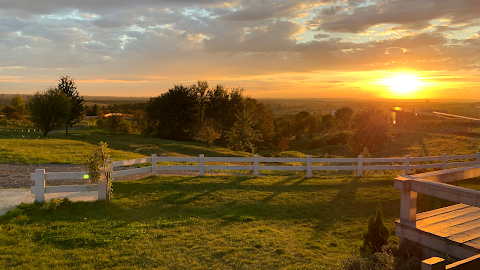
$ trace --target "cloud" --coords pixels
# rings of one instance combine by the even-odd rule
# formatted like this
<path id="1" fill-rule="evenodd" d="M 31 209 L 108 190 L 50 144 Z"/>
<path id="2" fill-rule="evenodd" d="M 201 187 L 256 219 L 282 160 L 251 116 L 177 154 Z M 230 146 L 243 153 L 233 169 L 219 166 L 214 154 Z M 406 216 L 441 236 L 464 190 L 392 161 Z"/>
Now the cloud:
<path id="1" fill-rule="evenodd" d="M 371 27 L 382 24 L 399 24 L 410 29 L 420 29 L 429 25 L 429 21 L 436 19 L 449 19 L 453 25 L 471 22 L 473 20 L 477 20 L 480 13 L 480 2 L 476 0 L 460 0 L 456 1 L 438 0 L 427 0 L 417 1 L 412 0 L 404 1 L 395 0 L 393 1 L 380 1 L 367 6 L 357 7 L 352 7 L 346 10 L 341 6 L 333 6 L 325 9 L 321 9 L 318 13 L 309 23 L 324 31 L 333 32 L 360 33 L 367 30 Z"/>

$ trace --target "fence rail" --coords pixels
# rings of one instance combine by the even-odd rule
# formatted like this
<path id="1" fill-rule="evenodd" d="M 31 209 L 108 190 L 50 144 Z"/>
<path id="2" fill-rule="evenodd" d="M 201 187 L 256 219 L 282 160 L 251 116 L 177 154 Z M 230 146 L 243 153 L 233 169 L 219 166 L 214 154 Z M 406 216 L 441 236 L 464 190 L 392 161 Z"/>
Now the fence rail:
<path id="1" fill-rule="evenodd" d="M 400 158 L 364 158 L 360 155 L 356 158 L 315 158 L 308 156 L 301 158 L 260 158 L 257 154 L 253 157 L 206 157 L 202 154 L 197 157 L 158 157 L 154 153 L 151 157 L 112 162 L 113 167 L 122 167 L 150 163 L 152 165 L 138 168 L 130 168 L 114 171 L 113 177 L 118 177 L 151 172 L 154 176 L 159 171 L 198 171 L 200 176 L 204 176 L 205 171 L 219 170 L 226 171 L 242 170 L 252 171 L 255 177 L 259 176 L 259 171 L 305 171 L 308 178 L 312 177 L 312 171 L 357 171 L 357 176 L 362 176 L 364 171 L 369 170 L 404 170 L 404 175 L 409 175 L 411 170 L 438 168 L 445 169 L 453 167 L 472 166 L 480 163 L 480 153 L 472 155 L 448 155 L 425 157 L 413 157 L 407 156 Z M 53 187 L 45 187 L 45 180 L 67 180 L 84 178 L 89 172 L 51 172 L 45 173 L 45 170 L 36 170 L 31 176 L 31 180 L 35 180 L 35 187 L 32 187 L 32 194 L 36 194 L 36 201 L 43 201 L 45 193 L 67 192 L 62 190 L 68 190 L 72 192 L 86 190 L 86 186 L 65 186 L 69 188 Z M 158 162 L 190 163 L 182 165 L 159 165 Z M 104 190 L 94 185 L 88 186 L 89 190 Z M 426 164 L 411 164 L 422 162 L 435 162 L 436 160 L 441 162 Z M 375 164 L 378 163 L 402 163 L 397 165 L 387 164 Z M 232 164 L 205 164 L 207 163 L 236 163 Z M 198 163 L 198 165 L 191 165 L 191 163 Z M 251 163 L 241 165 L 237 163 Z M 289 166 L 285 163 L 294 163 Z M 470 160 L 468 161 L 457 161 L 459 160 Z"/>

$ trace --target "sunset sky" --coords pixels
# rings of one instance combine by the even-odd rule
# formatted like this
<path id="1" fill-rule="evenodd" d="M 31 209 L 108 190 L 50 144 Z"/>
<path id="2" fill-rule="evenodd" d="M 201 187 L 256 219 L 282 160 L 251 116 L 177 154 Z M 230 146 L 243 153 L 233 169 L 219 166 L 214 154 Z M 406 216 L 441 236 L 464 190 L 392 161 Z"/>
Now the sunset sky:
<path id="1" fill-rule="evenodd" d="M 59 77 L 65 75 L 75 78 L 80 95 L 125 96 L 151 97 L 159 95 L 175 84 L 192 84 L 199 80 L 208 80 L 210 85 L 223 84 L 227 87 L 246 87 L 247 95 L 257 98 L 379 98 L 441 98 L 480 99 L 480 0 L 334 0 L 304 1 L 286 0 L 280 1 L 244 0 L 233 1 L 201 0 L 0 0 L 0 94 L 30 94 L 56 84 Z"/>

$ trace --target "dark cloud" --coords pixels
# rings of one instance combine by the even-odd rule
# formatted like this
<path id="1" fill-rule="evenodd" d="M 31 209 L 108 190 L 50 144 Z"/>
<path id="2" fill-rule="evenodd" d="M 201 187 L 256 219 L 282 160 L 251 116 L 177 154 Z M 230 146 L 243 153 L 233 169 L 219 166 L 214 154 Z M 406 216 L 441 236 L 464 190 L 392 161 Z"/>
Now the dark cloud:
<path id="1" fill-rule="evenodd" d="M 314 36 L 315 39 L 318 39 L 327 38 L 331 36 L 327 34 L 316 33 Z"/>
<path id="2" fill-rule="evenodd" d="M 466 23 L 478 19 L 480 12 L 480 1 L 476 0 L 458 0 L 454 1 L 446 0 L 394 0 L 392 1 L 381 1 L 374 4 L 363 7 L 357 7 L 350 11 L 343 11 L 338 7 L 331 7 L 327 9 L 322 9 L 309 23 L 313 25 L 320 25 L 317 29 L 332 32 L 338 32 L 357 33 L 365 31 L 374 26 L 387 23 L 394 24 L 400 24 L 413 29 L 419 29 L 426 26 L 430 20 L 437 19 L 447 19 L 452 20 L 452 24 Z"/>

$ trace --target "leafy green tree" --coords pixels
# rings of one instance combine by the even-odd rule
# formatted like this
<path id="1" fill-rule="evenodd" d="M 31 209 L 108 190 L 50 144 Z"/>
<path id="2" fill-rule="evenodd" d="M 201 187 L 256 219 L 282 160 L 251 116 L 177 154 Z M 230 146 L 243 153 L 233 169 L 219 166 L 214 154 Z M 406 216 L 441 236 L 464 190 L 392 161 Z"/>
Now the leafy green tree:
<path id="1" fill-rule="evenodd" d="M 277 135 L 277 136 L 281 137 L 290 138 L 295 130 L 293 122 L 290 116 L 288 115 L 284 115 L 277 118 L 276 117 L 274 121 L 275 127 L 275 131 Z"/>
<path id="2" fill-rule="evenodd" d="M 54 88 L 50 88 L 42 92 L 37 92 L 30 100 L 29 105 L 31 113 L 31 120 L 37 127 L 42 129 L 44 138 L 51 131 L 55 129 L 60 128 L 65 122 L 66 114 L 70 109 L 70 100 L 61 90 Z"/>
<path id="3" fill-rule="evenodd" d="M 98 183 L 100 179 L 102 173 L 101 168 L 104 168 L 104 175 L 107 182 L 106 206 L 110 204 L 110 197 L 112 189 L 113 173 L 112 159 L 110 157 L 110 152 L 108 148 L 108 144 L 104 142 L 100 142 L 98 147 L 92 151 L 92 153 L 86 157 L 87 161 L 86 163 L 89 174 L 89 182 Z"/>
<path id="4" fill-rule="evenodd" d="M 371 152 L 386 145 L 392 141 L 392 127 L 389 121 L 387 114 L 374 106 L 370 106 L 355 115 L 353 122 L 354 133 L 350 143 L 351 150 L 355 153 L 360 153 L 365 146 Z"/>
<path id="5" fill-rule="evenodd" d="M 196 90 L 191 87 L 180 85 L 176 85 L 171 89 L 157 97 L 153 98 L 147 103 L 145 116 L 148 124 L 148 134 L 155 134 L 160 138 L 176 140 L 188 140 L 193 138 L 192 134 L 198 122 L 199 116 L 199 110 Z"/>
<path id="6" fill-rule="evenodd" d="M 353 118 L 353 111 L 351 108 L 347 107 L 341 107 L 343 108 L 339 108 L 335 113 L 335 118 L 336 120 L 339 124 L 339 126 L 342 130 L 347 131 L 350 129 L 352 120 Z"/>
<path id="7" fill-rule="evenodd" d="M 218 128 L 218 124 L 215 123 L 213 119 L 207 118 L 201 124 L 195 136 L 195 139 L 197 139 L 207 144 L 207 149 L 216 140 L 220 138 L 222 133 L 220 128 Z"/>
<path id="8" fill-rule="evenodd" d="M 314 118 L 312 114 L 306 111 L 301 111 L 295 115 L 295 124 L 296 136 L 299 137 L 299 136 L 307 134 L 312 133 L 315 131 L 315 123 Z"/>
<path id="9" fill-rule="evenodd" d="M 108 117 L 107 116 L 106 124 L 107 128 L 109 131 L 111 135 L 115 135 L 120 126 L 120 117 L 116 115 L 112 115 Z"/>
<path id="10" fill-rule="evenodd" d="M 254 143 L 263 141 L 261 132 L 253 128 L 258 122 L 258 120 L 254 118 L 254 114 L 249 114 L 245 109 L 243 112 L 237 115 L 237 120 L 229 131 L 227 131 L 226 137 L 228 141 L 230 148 L 236 150 L 244 151 L 249 150 L 250 152 L 254 152 L 256 147 Z"/>
<path id="11" fill-rule="evenodd" d="M 17 108 L 11 105 L 7 105 L 2 108 L 1 112 L 5 114 L 5 116 L 9 119 L 19 119 L 21 116 Z"/>
<path id="12" fill-rule="evenodd" d="M 84 103 L 84 99 L 79 94 L 77 90 L 77 86 L 75 84 L 74 79 L 68 76 L 61 76 L 57 88 L 63 92 L 70 100 L 70 111 L 66 112 L 65 123 L 64 122 L 66 135 L 68 135 L 68 127 L 72 127 L 76 123 L 81 120 L 85 113 Z"/>
<path id="13" fill-rule="evenodd" d="M 335 118 L 333 115 L 329 114 L 326 114 L 321 117 L 321 129 L 329 133 L 331 132 L 335 125 Z"/>
<path id="14" fill-rule="evenodd" d="M 12 100 L 10 105 L 16 108 L 17 112 L 21 115 L 24 114 L 25 110 L 25 107 L 24 102 L 22 98 L 19 94 L 16 94 Z"/>

